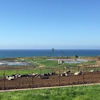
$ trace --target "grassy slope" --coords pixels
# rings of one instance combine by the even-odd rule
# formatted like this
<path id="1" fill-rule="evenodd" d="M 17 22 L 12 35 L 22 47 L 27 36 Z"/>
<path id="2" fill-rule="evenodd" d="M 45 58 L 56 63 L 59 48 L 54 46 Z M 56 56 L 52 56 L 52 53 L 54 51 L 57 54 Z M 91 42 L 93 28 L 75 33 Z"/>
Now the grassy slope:
<path id="1" fill-rule="evenodd" d="M 64 69 L 62 68 L 66 66 L 70 66 L 73 67 L 77 65 L 75 64 L 64 64 L 59 67 L 58 63 L 56 62 L 58 61 L 53 61 L 47 60 L 44 58 L 40 58 L 36 57 L 38 58 L 24 58 L 25 62 L 29 62 L 33 64 L 33 68 L 36 67 L 34 68 L 39 68 L 40 64 L 41 65 L 45 68 L 41 68 L 41 72 L 40 69 L 32 70 L 27 69 L 21 70 L 7 70 L 5 71 L 6 75 L 19 74 L 25 74 L 38 73 L 45 73 L 55 71 L 51 68 L 55 68 L 58 69 L 59 68 Z M 0 72 L 0 76 L 2 76 L 4 72 L 2 69 Z M 21 61 L 21 59 L 18 59 L 18 61 Z M 50 69 L 47 69 L 48 68 Z"/>
<path id="2" fill-rule="evenodd" d="M 45 68 L 41 68 L 41 72 L 40 69 L 34 70 L 27 70 L 29 69 L 25 70 L 27 69 L 21 70 L 7 70 L 5 71 L 6 75 L 19 74 L 24 74 L 39 73 L 45 73 L 54 71 L 52 68 L 57 68 L 55 70 L 59 69 L 59 68 L 63 70 L 65 66 L 66 68 L 66 66 L 69 67 L 77 69 L 75 68 L 77 68 L 77 64 L 66 64 L 66 63 L 60 66 L 58 65 L 57 61 L 55 61 L 45 60 L 48 58 L 38 57 L 27 57 L 23 58 L 19 58 L 16 60 L 21 61 L 24 59 L 24 61 L 30 63 L 28 62 L 32 63 L 33 68 L 39 68 L 40 65 L 43 65 L 41 66 Z M 89 61 L 91 62 L 87 62 L 86 64 L 92 64 L 96 63 L 93 61 Z M 2 76 L 4 72 L 2 69 L 0 72 L 0 76 Z M 47 68 L 51 68 L 52 69 L 45 69 Z"/>
<path id="3" fill-rule="evenodd" d="M 63 88 L 58 89 L 60 88 L 56 89 L 58 88 L 54 89 L 50 89 L 38 90 L 29 90 L 25 91 L 13 92 L 0 93 L 0 100 L 100 100 L 100 86 L 98 85 L 94 85 L 96 86 L 79 87 L 75 87 Z"/>

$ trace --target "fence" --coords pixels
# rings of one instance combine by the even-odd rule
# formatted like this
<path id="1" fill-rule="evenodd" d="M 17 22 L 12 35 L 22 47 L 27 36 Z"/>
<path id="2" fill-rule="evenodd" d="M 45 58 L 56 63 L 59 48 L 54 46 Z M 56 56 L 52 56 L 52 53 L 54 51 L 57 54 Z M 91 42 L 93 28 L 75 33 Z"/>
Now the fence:
<path id="1" fill-rule="evenodd" d="M 0 90 L 11 89 L 29 88 L 45 87 L 58 86 L 72 85 L 81 84 L 98 83 L 100 82 L 100 67 L 92 67 L 94 68 L 86 67 L 65 67 L 59 66 L 59 68 L 53 68 L 55 67 L 50 68 L 46 68 L 42 67 L 39 68 L 25 67 L 22 69 L 19 68 L 15 69 L 6 69 L 0 70 L 0 76 L 1 74 L 0 81 Z M 18 75 L 20 74 L 24 76 L 22 77 L 16 78 L 11 80 L 7 80 L 7 76 L 13 74 Z M 57 74 L 53 74 L 48 77 L 50 78 L 41 78 L 40 76 L 47 73 L 52 73 L 54 72 Z M 67 76 L 61 76 L 61 73 L 69 71 L 70 69 L 71 73 Z M 79 75 L 74 75 L 75 71 L 76 72 L 78 71 L 82 71 L 83 73 Z M 37 74 L 37 76 L 34 76 L 33 73 Z M 92 70 L 94 70 L 93 72 L 89 72 Z M 31 76 L 28 76 L 29 75 Z"/>

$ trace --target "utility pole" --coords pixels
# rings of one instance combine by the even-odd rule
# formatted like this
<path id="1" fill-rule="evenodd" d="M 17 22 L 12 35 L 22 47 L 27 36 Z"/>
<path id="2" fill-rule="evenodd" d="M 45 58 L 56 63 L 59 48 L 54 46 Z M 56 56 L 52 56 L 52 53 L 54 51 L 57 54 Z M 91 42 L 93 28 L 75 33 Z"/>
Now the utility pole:
<path id="1" fill-rule="evenodd" d="M 52 54 L 54 57 L 54 53 L 55 49 L 53 47 L 52 49 Z"/>

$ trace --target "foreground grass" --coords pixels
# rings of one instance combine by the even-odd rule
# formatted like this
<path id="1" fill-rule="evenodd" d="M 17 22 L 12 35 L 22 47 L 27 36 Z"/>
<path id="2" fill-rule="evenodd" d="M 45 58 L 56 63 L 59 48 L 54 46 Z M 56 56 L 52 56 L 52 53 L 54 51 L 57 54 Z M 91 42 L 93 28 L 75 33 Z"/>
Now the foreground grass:
<path id="1" fill-rule="evenodd" d="M 16 92 L 10 92 L 0 93 L 0 100 L 100 100 L 100 86 L 98 85 L 93 85 L 95 86 L 77 87 L 61 88 L 52 89 L 36 90 L 18 91 Z"/>

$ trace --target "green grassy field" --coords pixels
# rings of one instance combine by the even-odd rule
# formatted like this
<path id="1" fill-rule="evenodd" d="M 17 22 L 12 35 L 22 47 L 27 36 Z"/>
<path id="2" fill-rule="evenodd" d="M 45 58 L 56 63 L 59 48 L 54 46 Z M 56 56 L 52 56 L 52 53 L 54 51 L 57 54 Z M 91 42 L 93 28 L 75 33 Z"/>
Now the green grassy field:
<path id="1" fill-rule="evenodd" d="M 64 64 L 60 66 L 58 65 L 57 61 L 46 60 L 48 59 L 45 57 L 26 57 L 24 58 L 18 58 L 15 60 L 19 61 L 23 61 L 24 59 L 24 62 L 30 63 L 33 65 L 29 66 L 26 67 L 28 68 L 21 70 L 15 70 L 17 69 L 13 70 L 7 70 L 3 71 L 5 70 L 0 70 L 0 76 L 3 76 L 4 73 L 4 71 L 6 76 L 14 74 L 26 74 L 39 73 L 43 73 L 52 72 L 58 70 L 60 68 L 62 70 L 63 70 L 65 66 L 75 67 L 78 65 L 76 64 Z M 11 66 L 14 67 L 16 66 Z M 39 67 L 42 66 L 41 68 Z M 32 68 L 33 66 L 33 70 Z M 31 70 L 30 68 L 31 67 Z"/>
<path id="2" fill-rule="evenodd" d="M 0 100 L 100 100 L 100 87 L 99 85 L 96 85 L 92 86 L 88 86 L 84 87 L 86 86 L 79 87 L 75 87 L 59 88 L 51 89 L 35 90 L 28 90 L 24 91 L 10 92 L 6 92 L 0 93 Z"/>
<path id="3" fill-rule="evenodd" d="M 59 67 L 58 62 L 57 60 L 46 60 L 49 59 L 47 57 L 43 58 L 45 57 L 28 57 L 30 58 L 27 57 L 23 59 L 25 60 L 24 61 L 29 63 L 30 61 L 31 65 L 32 63 L 34 67 L 37 67 L 40 65 L 43 65 L 45 67 Z M 68 66 L 75 67 L 79 64 L 68 64 L 66 63 L 61 66 Z M 21 61 L 22 58 L 18 58 L 17 60 Z M 49 58 L 50 59 L 54 59 L 50 57 Z M 34 66 L 34 65 L 35 65 L 36 66 Z"/>
<path id="4" fill-rule="evenodd" d="M 95 86 L 79 87 L 75 87 L 71 88 L 73 87 L 65 88 L 52 89 L 36 90 L 29 90 L 25 91 L 13 92 L 0 93 L 0 100 L 100 100 L 100 86 L 98 85 L 93 85 Z M 64 64 L 59 66 L 57 62 L 58 61 L 51 61 L 46 59 L 48 58 L 44 57 L 33 57 L 29 58 L 27 57 L 26 58 L 20 58 L 16 59 L 19 61 L 23 61 L 23 59 L 24 59 L 25 62 L 30 62 L 32 65 L 33 69 L 14 70 L 5 70 L 5 74 L 6 76 L 14 74 L 26 74 L 39 73 L 43 73 L 52 72 L 58 70 L 60 67 L 60 70 L 65 70 L 63 69 L 67 66 L 73 69 L 75 70 L 73 71 L 77 71 L 77 64 Z M 94 61 L 90 61 L 88 62 L 83 64 L 88 64 L 88 65 L 97 63 Z M 4 70 L 1 70 L 0 72 L 0 76 L 2 76 L 4 74 Z M 53 69 L 54 67 L 55 69 L 55 70 Z M 42 66 L 41 68 L 39 67 Z"/>
<path id="5" fill-rule="evenodd" d="M 33 64 L 30 66 L 28 66 L 27 65 L 27 69 L 19 70 L 5 70 L 5 72 L 6 76 L 14 74 L 25 74 L 40 73 L 45 73 L 54 71 L 59 70 L 59 69 L 63 71 L 65 68 L 65 72 L 66 71 L 65 67 L 69 67 L 71 70 L 71 68 L 75 70 L 76 72 L 78 67 L 76 66 L 79 64 L 71 64 L 65 63 L 59 66 L 57 60 L 51 61 L 52 60 L 47 60 L 48 58 L 49 57 L 26 57 L 24 58 L 17 58 L 15 59 L 14 57 L 15 62 L 16 60 L 18 61 L 22 61 Z M 82 64 L 89 64 L 87 65 L 94 64 L 95 64 L 95 61 L 90 61 Z M 0 70 L 0 76 L 3 76 L 4 70 Z M 41 68 L 40 70 L 40 66 L 42 66 Z M 6 60 L 5 58 L 4 60 Z M 13 65 L 12 67 L 14 67 Z M 50 59 L 50 56 L 49 58 Z M 29 67 L 29 70 L 28 68 Z M 30 68 L 31 67 L 31 70 Z"/>
<path id="6" fill-rule="evenodd" d="M 52 69 L 47 69 L 44 68 L 40 69 L 35 69 L 37 70 L 32 69 L 18 70 L 4 70 L 6 71 L 2 70 L 1 69 L 0 73 L 1 78 L 4 74 L 4 72 L 6 76 L 12 75 L 15 74 L 31 74 L 36 73 L 41 74 L 50 72 L 54 72 L 54 70 Z"/>

